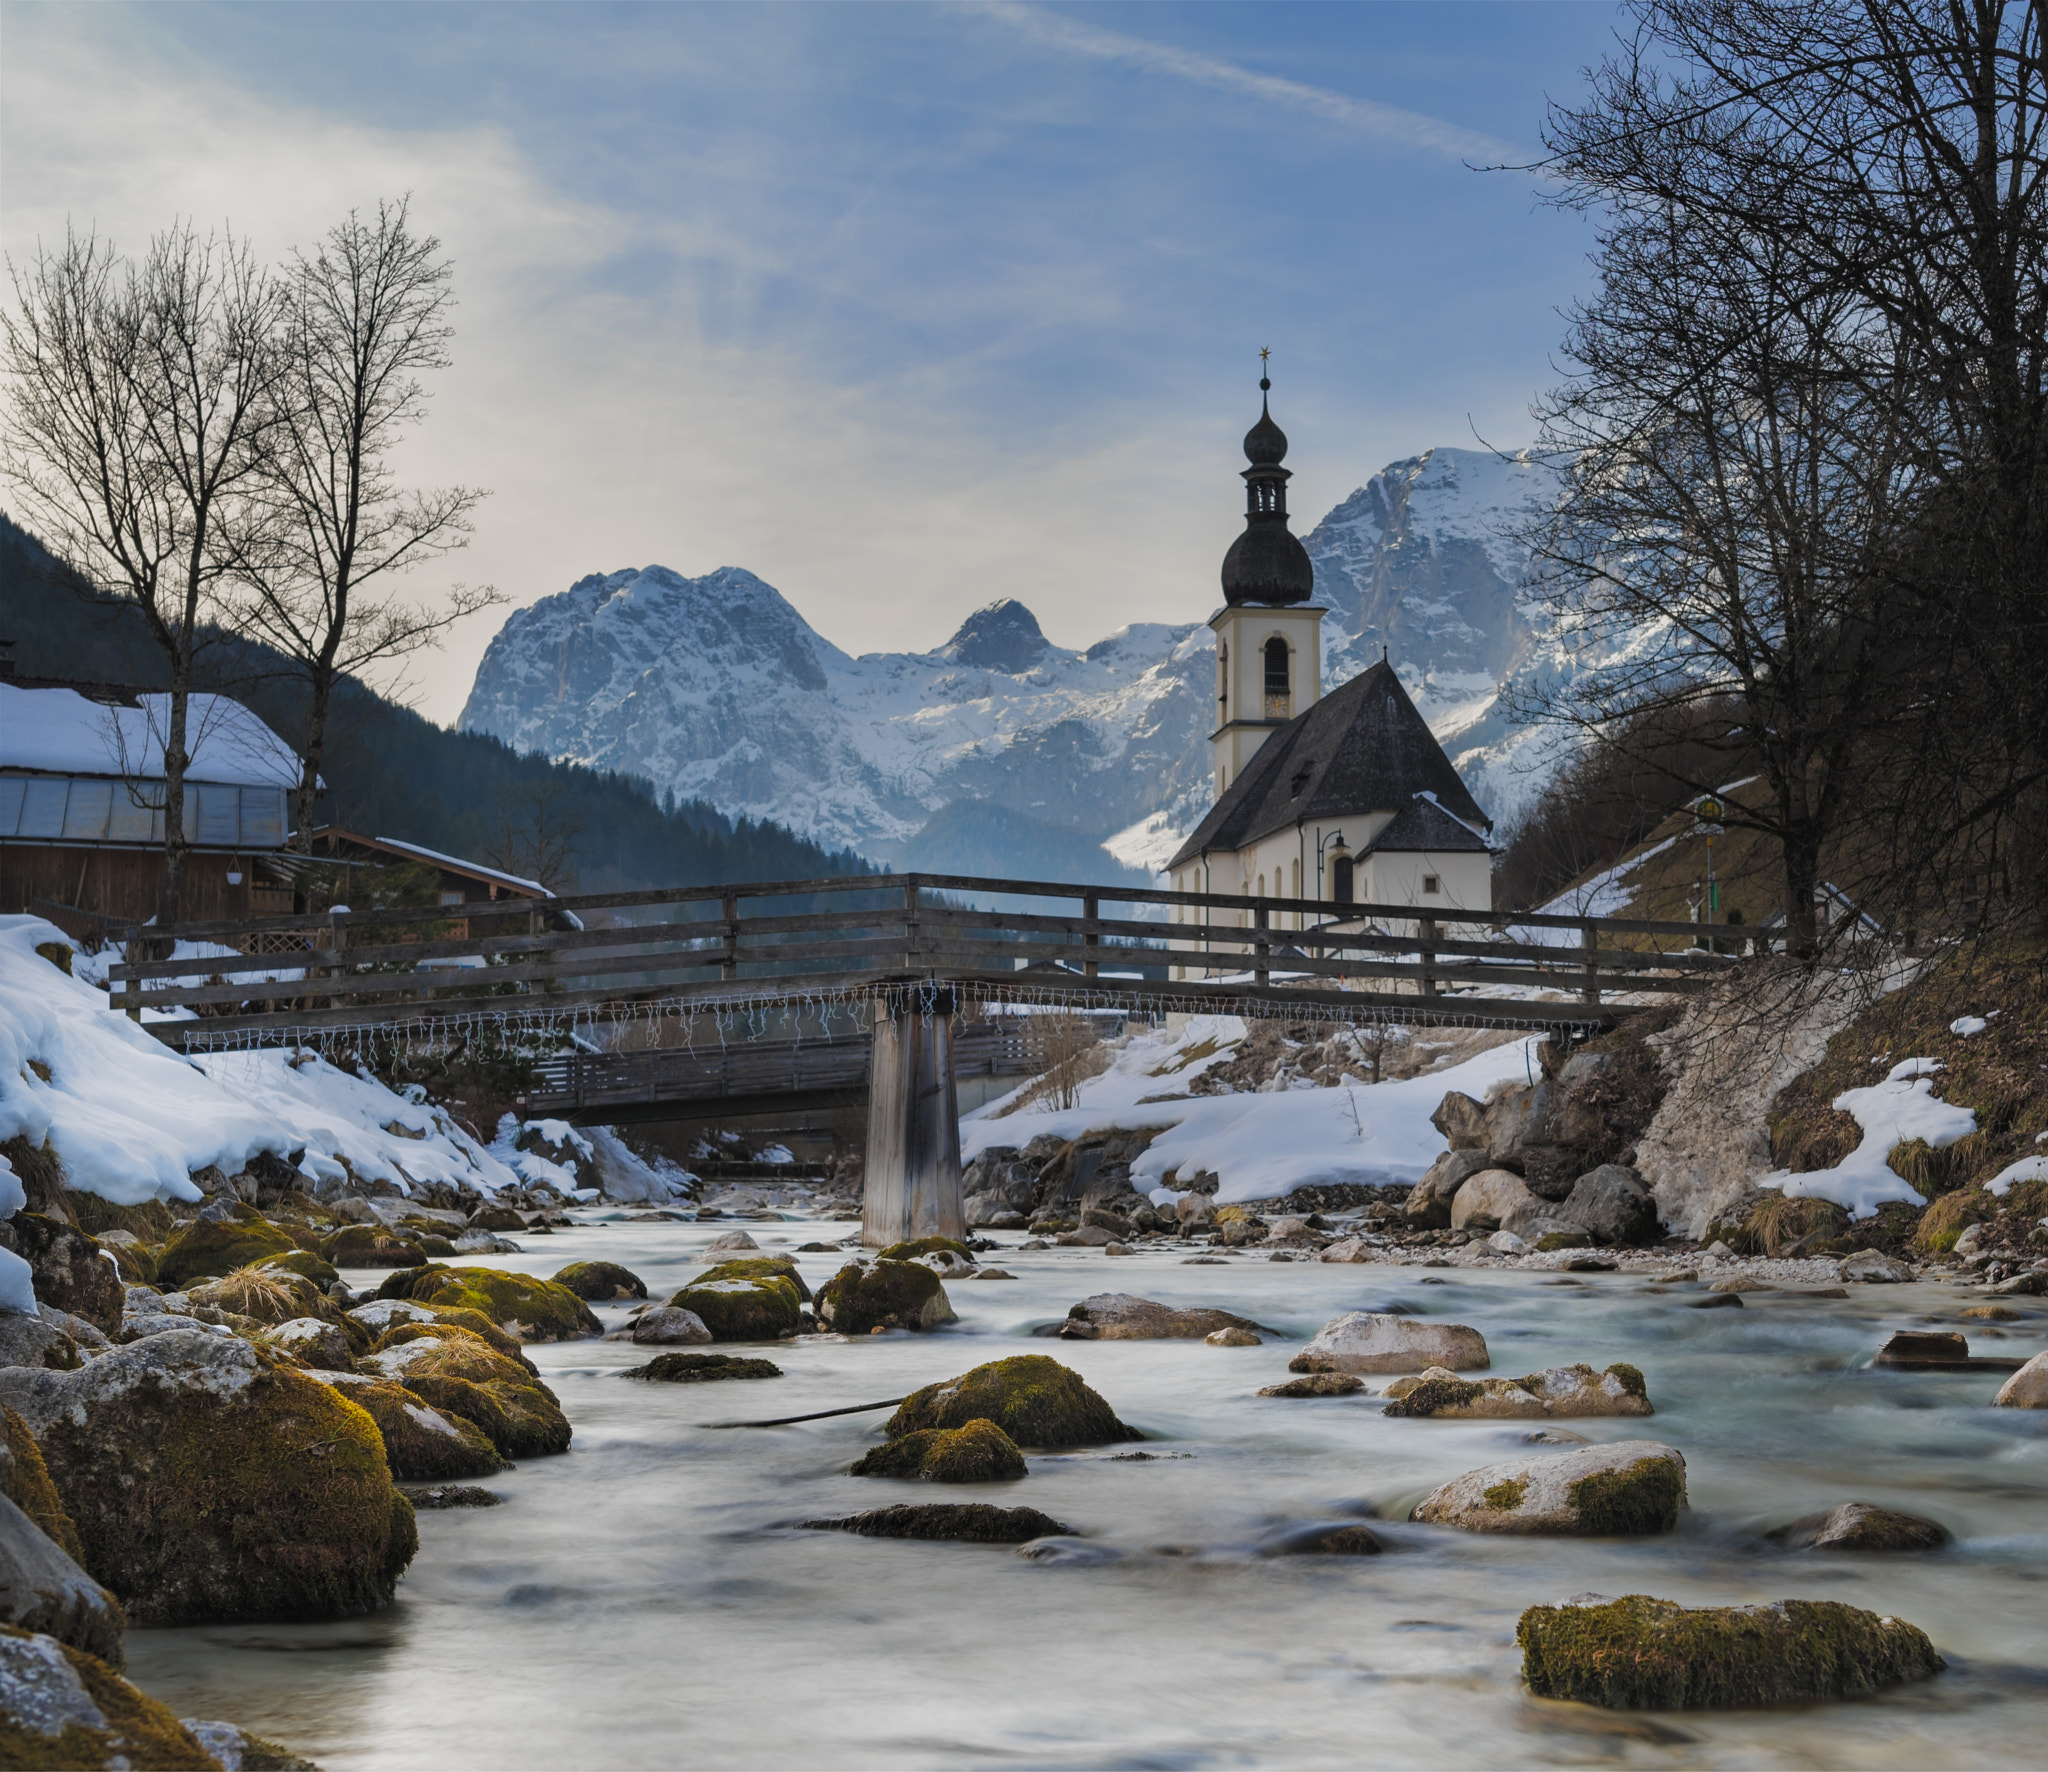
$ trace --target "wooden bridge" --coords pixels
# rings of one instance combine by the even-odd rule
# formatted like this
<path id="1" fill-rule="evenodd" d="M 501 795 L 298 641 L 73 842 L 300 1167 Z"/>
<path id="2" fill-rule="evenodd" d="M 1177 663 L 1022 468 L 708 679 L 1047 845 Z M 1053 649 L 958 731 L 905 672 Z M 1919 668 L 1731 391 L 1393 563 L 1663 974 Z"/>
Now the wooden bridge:
<path id="1" fill-rule="evenodd" d="M 868 1090 L 867 1234 L 870 1241 L 961 1231 L 954 1011 L 960 1006 L 1225 1013 L 1343 1022 L 1483 1025 L 1582 1036 L 1606 1029 L 1627 1007 L 1703 988 L 1733 963 L 1700 945 L 1701 925 L 1576 916 L 1455 910 L 914 874 L 604 894 L 416 909 L 379 909 L 130 931 L 129 960 L 110 969 L 110 1000 L 182 1050 L 393 1039 L 430 1044 L 495 1025 L 547 1049 L 542 1074 L 551 1095 L 580 1116 L 652 1118 L 667 1100 L 690 1116 L 725 1089 L 733 1106 L 800 1088 Z M 631 1030 L 759 1023 L 814 1011 L 843 1019 L 850 1008 L 870 1023 L 866 1038 L 786 1042 L 781 1057 L 700 1053 L 660 1035 L 636 1042 Z M 796 1071 L 774 1079 L 763 1069 L 787 1060 Z"/>

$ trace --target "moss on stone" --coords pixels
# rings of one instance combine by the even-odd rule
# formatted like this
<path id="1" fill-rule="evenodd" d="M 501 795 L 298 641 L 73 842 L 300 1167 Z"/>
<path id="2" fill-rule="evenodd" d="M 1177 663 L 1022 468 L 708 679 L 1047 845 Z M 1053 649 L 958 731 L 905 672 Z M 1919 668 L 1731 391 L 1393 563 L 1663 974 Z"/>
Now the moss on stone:
<path id="1" fill-rule="evenodd" d="M 509 1207 L 497 1205 L 486 1205 L 471 1213 L 467 1223 L 468 1230 L 498 1233 L 523 1231 L 526 1227 L 526 1221 L 520 1213 Z"/>
<path id="2" fill-rule="evenodd" d="M 553 1276 L 553 1282 L 586 1301 L 608 1301 L 618 1299 L 646 1299 L 649 1295 L 644 1281 L 620 1264 L 601 1261 L 579 1261 L 567 1265 Z"/>
<path id="3" fill-rule="evenodd" d="M 191 1304 L 236 1316 L 268 1328 L 303 1316 L 338 1324 L 342 1321 L 341 1313 L 315 1282 L 293 1271 L 257 1263 L 187 1290 Z"/>
<path id="4" fill-rule="evenodd" d="M 1383 1554 L 1384 1546 L 1378 1537 L 1363 1525 L 1348 1525 L 1335 1528 L 1295 1542 L 1288 1547 L 1288 1554 L 1363 1556 Z"/>
<path id="5" fill-rule="evenodd" d="M 505 1467 L 505 1461 L 484 1431 L 468 1419 L 432 1408 L 413 1392 L 393 1381 L 338 1383 L 338 1393 L 370 1415 L 378 1428 L 393 1477 L 402 1482 L 443 1483 L 496 1474 Z"/>
<path id="6" fill-rule="evenodd" d="M 1004 1430 L 1018 1446 L 1049 1448 L 1117 1443 L 1142 1439 L 1144 1435 L 1118 1420 L 1108 1404 L 1073 1371 L 1046 1355 L 1018 1355 L 981 1365 L 958 1378 L 923 1388 L 906 1399 L 883 1429 L 891 1439 L 929 1428 L 958 1428 L 975 1419 L 987 1419 Z"/>
<path id="7" fill-rule="evenodd" d="M 1261 1388 L 1260 1396 L 1287 1398 L 1312 1398 L 1351 1395 L 1364 1389 L 1363 1381 L 1354 1375 L 1320 1371 Z"/>
<path id="8" fill-rule="evenodd" d="M 251 1265 L 260 1268 L 274 1268 L 297 1274 L 311 1281 L 323 1291 L 337 1282 L 340 1276 L 334 1265 L 319 1254 L 302 1248 L 297 1248 L 288 1252 L 264 1257 Z"/>
<path id="9" fill-rule="evenodd" d="M 11 1458 L 3 1493 L 73 1560 L 82 1564 L 84 1552 L 76 1529 L 59 1496 L 37 1442 L 26 1421 L 11 1408 L 0 1409 L 0 1423 Z"/>
<path id="10" fill-rule="evenodd" d="M 238 1207 L 234 1219 L 191 1221 L 166 1242 L 156 1256 L 157 1283 L 165 1289 L 182 1289 L 193 1281 L 222 1276 L 269 1256 L 285 1254 L 298 1248 L 292 1238 L 247 1207 Z"/>
<path id="11" fill-rule="evenodd" d="M 603 1326 L 578 1296 L 551 1281 L 505 1271 L 476 1267 L 429 1266 L 419 1271 L 405 1292 L 393 1294 L 425 1305 L 475 1311 L 526 1341 L 558 1341 L 601 1333 Z"/>
<path id="12" fill-rule="evenodd" d="M 482 1340 L 496 1351 L 513 1359 L 530 1372 L 537 1371 L 523 1351 L 524 1343 L 477 1311 L 463 1308 L 421 1305 L 420 1310 L 433 1312 L 430 1322 L 407 1321 L 394 1323 L 377 1333 L 365 1349 L 373 1353 L 418 1337 L 419 1332 L 435 1333 L 443 1328 L 464 1331 Z"/>
<path id="13" fill-rule="evenodd" d="M 1539 1237 L 1535 1245 L 1537 1252 L 1551 1252 L 1592 1247 L 1594 1241 L 1589 1234 L 1582 1232 L 1548 1232 Z"/>
<path id="14" fill-rule="evenodd" d="M 1623 1470 L 1598 1472 L 1568 1484 L 1567 1492 L 1586 1533 L 1604 1535 L 1630 1535 L 1673 1531 L 1684 1494 L 1684 1479 L 1679 1467 L 1670 1458 L 1641 1458 Z"/>
<path id="15" fill-rule="evenodd" d="M 727 1355 L 671 1352 L 658 1355 L 645 1365 L 626 1369 L 621 1376 L 657 1382 L 705 1382 L 764 1379 L 782 1376 L 782 1369 L 769 1360 Z"/>
<path id="16" fill-rule="evenodd" d="M 927 1236 L 890 1245 L 878 1252 L 879 1259 L 898 1261 L 914 1261 L 921 1257 L 937 1253 L 951 1253 L 972 1264 L 976 1258 L 964 1242 L 940 1236 Z"/>
<path id="17" fill-rule="evenodd" d="M 1832 1601 L 1783 1600 L 1774 1605 L 1688 1609 L 1650 1596 L 1632 1595 L 1600 1605 L 1537 1606 L 1523 1613 L 1516 1634 L 1524 1655 L 1524 1677 L 1534 1695 L 1626 1709 L 1728 1709 L 1865 1696 L 1938 1672 L 1945 1664 L 1923 1632 L 1910 1624 Z"/>
<path id="18" fill-rule="evenodd" d="M 895 1506 L 837 1519 L 817 1519 L 800 1522 L 804 1529 L 848 1531 L 862 1536 L 1016 1544 L 1038 1537 L 1068 1534 L 1070 1528 L 1033 1508 L 1005 1509 L 988 1504 L 928 1504 Z"/>
<path id="19" fill-rule="evenodd" d="M 1387 1417 L 1427 1418 L 1449 1409 L 1467 1406 L 1485 1394 L 1480 1384 L 1454 1378 L 1430 1378 L 1414 1384 L 1387 1404 L 1381 1413 Z"/>
<path id="20" fill-rule="evenodd" d="M 726 1271 L 744 1264 L 733 1263 L 698 1277 L 667 1300 L 669 1306 L 689 1310 L 698 1316 L 717 1343 L 776 1340 L 795 1335 L 802 1323 L 801 1300 L 798 1287 L 784 1272 L 742 1274 Z"/>
<path id="21" fill-rule="evenodd" d="M 135 1772 L 218 1772 L 218 1764 L 166 1706 L 144 1693 L 98 1657 L 67 1645 L 55 1644 L 104 1721 L 98 1728 L 70 1722 L 55 1736 L 27 1726 L 22 1713 L 0 1704 L 0 1770 L 18 1772 L 125 1767 Z M 32 1633 L 0 1623 L 0 1637 L 23 1643 L 36 1642 Z M 244 1765 L 256 1772 L 255 1764 L 245 1758 Z"/>
<path id="22" fill-rule="evenodd" d="M 1483 1499 L 1488 1506 L 1504 1511 L 1512 1511 L 1520 1506 L 1527 1493 L 1527 1482 L 1519 1478 L 1509 1478 L 1493 1485 L 1483 1491 Z"/>
<path id="23" fill-rule="evenodd" d="M 386 1603 L 418 1543 L 410 1507 L 393 1487 L 381 1437 L 372 1418 L 328 1387 L 257 1350 L 208 1354 L 189 1374 L 151 1370 L 164 1336 L 104 1355 L 72 1382 L 107 1378 L 110 1365 L 134 1357 L 136 1380 L 118 1391 L 88 1385 L 89 1405 L 42 1422 L 39 1438 L 56 1487 L 77 1527 L 85 1567 L 143 1625 L 332 1618 L 368 1611 Z"/>
<path id="24" fill-rule="evenodd" d="M 319 1253 L 335 1267 L 409 1269 L 423 1264 L 424 1256 L 413 1238 L 398 1236 L 382 1225 L 347 1224 L 322 1239 Z"/>
<path id="25" fill-rule="evenodd" d="M 566 1452 L 571 1436 L 570 1426 L 553 1393 L 525 1366 L 466 1333 L 449 1328 L 440 1335 L 406 1340 L 362 1361 L 364 1371 L 397 1382 L 436 1409 L 474 1423 L 503 1455 L 512 1459 Z"/>
<path id="26" fill-rule="evenodd" d="M 1613 1376 L 1629 1396 L 1647 1399 L 1647 1385 L 1642 1370 L 1631 1364 L 1616 1361 L 1606 1368 L 1606 1373 Z"/>
<path id="27" fill-rule="evenodd" d="M 992 1421 L 977 1419 L 955 1429 L 928 1429 L 889 1441 L 872 1450 L 851 1468 L 852 1475 L 912 1478 L 930 1482 L 963 1483 L 1016 1480 L 1028 1474 L 1025 1458 L 1011 1437 Z"/>
<path id="28" fill-rule="evenodd" d="M 756 1255 L 737 1257 L 719 1262 L 692 1280 L 691 1285 L 702 1284 L 705 1280 L 732 1278 L 781 1280 L 789 1285 L 801 1305 L 812 1302 L 813 1295 L 801 1277 L 793 1257 Z"/>
<path id="29" fill-rule="evenodd" d="M 859 1335 L 879 1329 L 929 1330 L 957 1318 L 936 1272 L 921 1262 L 885 1259 L 850 1262 L 820 1289 L 817 1302 L 819 1320 L 838 1333 Z"/>

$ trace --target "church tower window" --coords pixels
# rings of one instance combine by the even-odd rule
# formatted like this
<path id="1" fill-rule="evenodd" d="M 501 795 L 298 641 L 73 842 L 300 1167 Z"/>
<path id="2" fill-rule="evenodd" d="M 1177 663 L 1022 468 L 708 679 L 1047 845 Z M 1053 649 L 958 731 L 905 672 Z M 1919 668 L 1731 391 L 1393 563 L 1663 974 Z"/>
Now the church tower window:
<path id="1" fill-rule="evenodd" d="M 1270 719 L 1286 719 L 1291 717 L 1291 651 L 1285 639 L 1276 635 L 1267 641 L 1263 649 L 1264 715 Z"/>

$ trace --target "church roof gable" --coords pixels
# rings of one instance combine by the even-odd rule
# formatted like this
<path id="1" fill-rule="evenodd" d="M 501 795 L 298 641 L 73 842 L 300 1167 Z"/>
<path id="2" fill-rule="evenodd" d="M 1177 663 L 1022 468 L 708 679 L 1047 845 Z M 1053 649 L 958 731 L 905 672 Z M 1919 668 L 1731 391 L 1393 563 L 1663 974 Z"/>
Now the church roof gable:
<path id="1" fill-rule="evenodd" d="M 1488 852 L 1489 846 L 1480 833 L 1444 809 L 1428 792 L 1422 792 L 1366 845 L 1367 854 Z"/>
<path id="2" fill-rule="evenodd" d="M 1377 812 L 1404 813 L 1426 792 L 1450 824 L 1485 828 L 1489 823 L 1387 662 L 1383 660 L 1324 697 L 1269 737 L 1168 865 L 1174 868 L 1206 851 L 1241 851 L 1277 830 L 1305 822 Z M 1469 847 L 1464 841 L 1430 847 Z"/>

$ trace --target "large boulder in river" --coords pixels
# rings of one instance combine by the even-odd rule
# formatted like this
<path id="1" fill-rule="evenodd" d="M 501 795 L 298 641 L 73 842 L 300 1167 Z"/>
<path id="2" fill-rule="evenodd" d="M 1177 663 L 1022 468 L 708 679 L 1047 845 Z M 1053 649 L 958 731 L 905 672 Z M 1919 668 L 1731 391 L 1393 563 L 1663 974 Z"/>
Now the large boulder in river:
<path id="1" fill-rule="evenodd" d="M 719 1266 L 698 1277 L 667 1299 L 668 1306 L 691 1312 L 702 1321 L 716 1342 L 739 1342 L 773 1340 L 794 1336 L 802 1324 L 802 1300 L 797 1281 L 782 1273 L 740 1273 Z M 936 1276 L 920 1268 L 925 1277 L 937 1285 Z M 749 1264 L 732 1263 L 732 1270 Z"/>
<path id="2" fill-rule="evenodd" d="M 286 1253 L 300 1246 L 287 1233 L 263 1219 L 253 1208 L 236 1204 L 223 1217 L 202 1216 L 183 1227 L 167 1241 L 156 1257 L 157 1285 L 166 1290 L 183 1287 L 193 1280 L 222 1276 L 267 1256 Z"/>
<path id="3" fill-rule="evenodd" d="M 636 1316 L 627 1335 L 635 1344 L 668 1346 L 708 1344 L 714 1339 L 707 1325 L 693 1311 L 673 1306 L 654 1306 Z"/>
<path id="4" fill-rule="evenodd" d="M 1300 1373 L 1416 1373 L 1433 1366 L 1459 1370 L 1486 1369 L 1490 1362 L 1483 1335 L 1466 1325 L 1438 1323 L 1394 1313 L 1350 1312 L 1328 1322 L 1306 1348 L 1289 1362 L 1289 1370 Z"/>
<path id="5" fill-rule="evenodd" d="M 578 1261 L 565 1266 L 553 1276 L 553 1283 L 566 1289 L 585 1301 L 609 1301 L 623 1299 L 645 1299 L 649 1295 L 645 1282 L 620 1264 L 600 1261 Z"/>
<path id="6" fill-rule="evenodd" d="M 394 1329 L 409 1324 L 439 1325 L 468 1330 L 502 1353 L 510 1355 L 530 1371 L 534 1369 L 523 1352 L 523 1341 L 476 1311 L 458 1307 L 422 1305 L 407 1299 L 374 1299 L 345 1312 L 347 1320 L 362 1327 L 372 1338 L 372 1352 L 380 1340 Z"/>
<path id="7" fill-rule="evenodd" d="M 1451 1149 L 1442 1154 L 1416 1184 L 1402 1208 L 1403 1218 L 1414 1229 L 1441 1229 L 1450 1227 L 1452 1202 L 1459 1189 L 1469 1178 L 1492 1166 L 1485 1148 Z"/>
<path id="8" fill-rule="evenodd" d="M 1143 1339 L 1203 1339 L 1220 1330 L 1258 1331 L 1263 1327 L 1244 1317 L 1218 1309 L 1173 1307 L 1135 1296 L 1121 1293 L 1095 1295 L 1071 1307 L 1066 1321 L 1056 1327 L 1062 1339 L 1138 1340 Z"/>
<path id="9" fill-rule="evenodd" d="M 1802 1519 L 1767 1535 L 1788 1549 L 1887 1552 L 1920 1551 L 1942 1548 L 1951 1542 L 1951 1534 L 1936 1522 L 1920 1516 L 1853 1501 Z"/>
<path id="10" fill-rule="evenodd" d="M 338 1325 L 312 1317 L 298 1317 L 264 1330 L 258 1337 L 264 1344 L 290 1354 L 307 1367 L 326 1371 L 343 1372 L 353 1371 L 354 1354 L 345 1331 Z"/>
<path id="11" fill-rule="evenodd" d="M 846 1264 L 817 1294 L 817 1312 L 820 1322 L 839 1334 L 864 1335 L 880 1329 L 931 1330 L 958 1319 L 936 1271 L 923 1261 L 862 1258 Z"/>
<path id="12" fill-rule="evenodd" d="M 578 1296 L 554 1282 L 500 1270 L 434 1264 L 394 1275 L 379 1288 L 379 1297 L 404 1298 L 422 1304 L 476 1311 L 522 1341 L 564 1341 L 602 1333 L 602 1325 Z"/>
<path id="13" fill-rule="evenodd" d="M 1027 1475 L 1026 1461 L 1014 1441 L 997 1424 L 981 1418 L 956 1429 L 927 1429 L 890 1440 L 869 1452 L 851 1468 L 851 1475 L 910 1478 L 941 1483 L 965 1483 L 1015 1480 Z"/>
<path id="14" fill-rule="evenodd" d="M 487 1435 L 470 1420 L 435 1409 L 401 1384 L 358 1372 L 324 1371 L 314 1375 L 366 1412 L 376 1422 L 393 1476 L 403 1482 L 438 1483 L 466 1481 L 500 1472 L 506 1463 Z"/>
<path id="15" fill-rule="evenodd" d="M 2048 1351 L 2033 1356 L 2007 1379 L 1993 1399 L 1994 1405 L 2007 1408 L 2048 1409 Z"/>
<path id="16" fill-rule="evenodd" d="M 59 1219 L 24 1211 L 0 1223 L 0 1244 L 29 1263 L 37 1301 L 83 1319 L 109 1336 L 120 1327 L 125 1287 L 118 1268 L 96 1240 Z"/>
<path id="17" fill-rule="evenodd" d="M 980 1418 L 992 1421 L 1020 1446 L 1048 1448 L 1105 1444 L 1141 1439 L 1143 1434 L 1119 1421 L 1106 1401 L 1069 1368 L 1044 1355 L 1019 1355 L 982 1365 L 955 1379 L 921 1389 L 905 1399 L 883 1429 L 891 1439 L 933 1428 L 958 1428 Z"/>
<path id="18" fill-rule="evenodd" d="M 1016 1544 L 1037 1538 L 1066 1534 L 1072 1529 L 1032 1508 L 1001 1508 L 985 1503 L 898 1505 L 846 1517 L 813 1519 L 800 1522 L 801 1529 L 846 1531 L 864 1536 Z"/>
<path id="19" fill-rule="evenodd" d="M 1477 1532 L 1598 1536 L 1648 1534 L 1673 1530 L 1685 1495 L 1685 1459 L 1673 1448 L 1653 1441 L 1623 1441 L 1491 1465 L 1467 1473 L 1433 1491 L 1413 1512 L 1413 1519 Z"/>
<path id="20" fill-rule="evenodd" d="M 358 1369 L 401 1385 L 433 1408 L 473 1423 L 505 1457 L 517 1458 L 565 1452 L 572 1432 L 554 1394 L 522 1363 L 490 1347 L 478 1337 L 453 1327 L 411 1325 L 393 1327 Z"/>
<path id="21" fill-rule="evenodd" d="M 245 1340 L 195 1326 L 112 1348 L 76 1372 L 0 1370 L 0 1401 L 18 1411 L 35 1434 L 83 1546 L 82 1564 L 144 1624 L 333 1618 L 385 1605 L 417 1544 L 411 1506 L 395 1488 L 373 1419 L 306 1374 L 283 1366 Z"/>
<path id="22" fill-rule="evenodd" d="M 1524 1654 L 1524 1677 L 1533 1695 L 1621 1709 L 1749 1709 L 1863 1696 L 1939 1672 L 1945 1664 L 1922 1631 L 1903 1621 L 1831 1601 L 1782 1600 L 1772 1605 L 1691 1609 L 1643 1594 L 1609 1601 L 1598 1596 L 1524 1611 L 1516 1635 Z"/>

